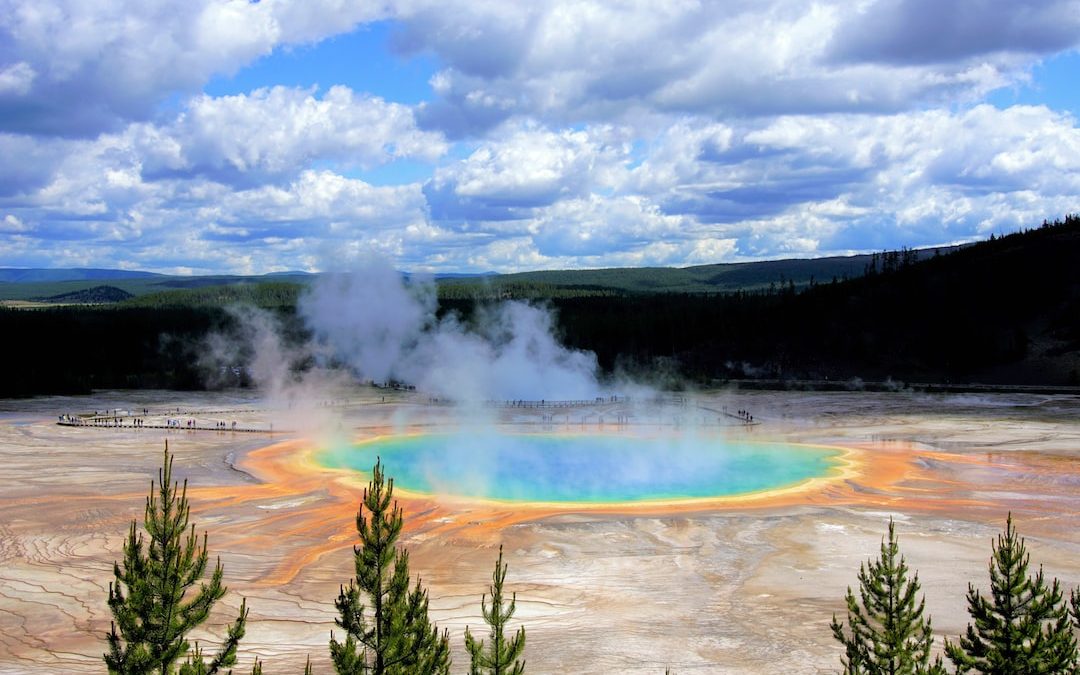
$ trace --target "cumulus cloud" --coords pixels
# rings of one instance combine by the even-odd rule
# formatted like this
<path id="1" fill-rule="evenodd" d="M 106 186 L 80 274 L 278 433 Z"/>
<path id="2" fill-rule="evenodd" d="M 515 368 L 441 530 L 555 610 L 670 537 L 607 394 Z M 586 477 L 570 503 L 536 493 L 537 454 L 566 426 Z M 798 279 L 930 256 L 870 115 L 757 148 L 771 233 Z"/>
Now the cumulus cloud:
<path id="1" fill-rule="evenodd" d="M 921 0 L 673 2 L 541 1 L 527 4 L 416 0 L 369 4 L 333 0 L 88 2 L 0 0 L 0 213 L 3 217 L 0 264 L 52 264 L 144 267 L 158 270 L 259 272 L 318 267 L 326 252 L 377 250 L 403 267 L 436 271 L 510 271 L 530 268 L 702 263 L 794 255 L 819 255 L 963 241 L 1075 210 L 1080 187 L 1080 135 L 1075 117 L 1039 106 L 992 107 L 978 102 L 985 93 L 1023 79 L 1037 59 L 1076 47 L 1080 33 L 1078 0 L 948 3 Z M 325 89 L 274 86 L 217 97 L 198 93 L 210 76 L 234 71 L 274 50 L 309 42 L 387 17 L 393 49 L 434 63 L 430 100 L 410 106 L 327 81 Z"/>
<path id="2" fill-rule="evenodd" d="M 31 189 L 0 199 L 0 206 L 25 222 L 38 223 L 26 241 L 0 250 L 0 262 L 47 258 L 50 251 L 57 253 L 51 264 L 67 264 L 63 246 L 81 246 L 77 262 L 85 265 L 84 257 L 92 256 L 109 267 L 121 262 L 150 269 L 255 272 L 312 267 L 321 247 L 374 247 L 390 255 L 401 253 L 416 227 L 425 225 L 426 207 L 419 184 L 377 186 L 327 170 L 305 170 L 288 182 L 240 187 L 198 176 L 148 178 L 141 173 L 144 159 L 132 134 L 105 135 L 93 141 L 68 141 L 51 174 Z"/>
<path id="3" fill-rule="evenodd" d="M 540 211 L 527 228 L 539 254 L 549 258 L 570 257 L 593 257 L 618 254 L 638 250 L 654 242 L 679 240 L 690 233 L 684 231 L 685 219 L 679 216 L 663 214 L 656 205 L 641 197 L 634 195 L 616 198 L 606 198 L 592 195 L 588 198 L 562 201 Z"/>
<path id="4" fill-rule="evenodd" d="M 550 205 L 557 201 L 585 196 L 591 191 L 618 183 L 621 166 L 629 151 L 629 144 L 612 128 L 554 131 L 532 125 L 506 131 L 489 140 L 463 160 L 439 169 L 425 188 L 434 218 L 442 220 L 510 220 L 528 217 L 533 208 Z"/>
<path id="5" fill-rule="evenodd" d="M 809 256 L 961 241 L 1038 222 L 1044 217 L 1073 210 L 1080 185 L 1080 132 L 1073 117 L 1041 107 L 1016 106 L 1003 110 L 984 105 L 960 111 L 929 110 L 888 115 L 789 116 L 718 123 L 706 117 L 679 117 L 646 143 L 631 148 L 621 130 L 607 127 L 557 131 L 536 125 L 512 128 L 458 160 L 447 160 L 428 184 L 376 185 L 327 169 L 309 169 L 274 183 L 239 186 L 200 175 L 146 176 L 145 144 L 137 132 L 103 136 L 93 141 L 68 141 L 48 179 L 27 182 L 25 190 L 0 197 L 0 208 L 22 224 L 0 251 L 0 264 L 23 260 L 63 260 L 67 264 L 114 264 L 156 269 L 252 272 L 317 267 L 326 254 L 375 250 L 408 268 L 446 271 L 694 264 L 782 256 Z"/>
<path id="6" fill-rule="evenodd" d="M 0 133 L 0 200 L 39 189 L 49 181 L 56 169 L 70 151 L 72 146 L 63 142 L 45 141 L 22 135 Z"/>
<path id="7" fill-rule="evenodd" d="M 19 218 L 12 214 L 7 214 L 0 223 L 0 232 L 7 234 L 16 234 L 30 231 L 30 227 Z"/>
<path id="8" fill-rule="evenodd" d="M 1080 41 L 1080 4 L 1073 0 L 1018 0 L 1011 2 L 998 2 L 991 0 L 969 0 L 965 2 L 939 2 L 935 0 L 878 0 L 855 9 L 852 17 L 841 24 L 831 47 L 832 56 L 849 61 L 875 61 L 893 64 L 920 64 L 951 61 L 999 53 L 1049 54 L 1076 46 Z"/>
<path id="9" fill-rule="evenodd" d="M 150 118 L 159 102 L 174 92 L 195 93 L 213 74 L 230 73 L 279 46 L 314 41 L 384 16 L 386 9 L 378 4 L 323 0 L 252 2 L 245 0 L 195 0 L 180 3 L 163 0 L 92 2 L 81 0 L 7 0 L 0 5 L 0 130 L 66 136 L 88 136 L 122 127 L 128 121 Z"/>
<path id="10" fill-rule="evenodd" d="M 205 174 L 220 180 L 247 182 L 294 175 L 314 161 L 335 162 L 343 166 L 368 168 L 406 157 L 431 162 L 446 152 L 447 145 L 441 134 L 417 129 L 411 107 L 356 93 L 344 86 L 333 86 L 320 98 L 312 91 L 277 86 L 239 95 L 218 97 L 199 96 L 191 100 L 183 113 L 169 126 L 134 125 L 129 132 L 147 160 L 143 170 L 151 174 Z"/>
<path id="11" fill-rule="evenodd" d="M 1013 107 L 1003 111 L 984 104 L 959 113 L 936 110 L 882 117 L 843 116 L 827 119 L 782 118 L 745 135 L 745 142 L 780 154 L 770 163 L 773 179 L 780 188 L 790 181 L 796 196 L 788 209 L 773 222 L 782 223 L 793 213 L 807 215 L 801 228 L 784 228 L 785 238 L 811 237 L 819 240 L 820 252 L 878 249 L 900 240 L 910 246 L 968 240 L 998 230 L 1039 222 L 1048 213 L 1063 213 L 1075 208 L 1068 202 L 1080 187 L 1080 162 L 1072 155 L 1080 142 L 1080 132 L 1073 118 L 1041 107 Z M 838 187 L 836 197 L 801 200 L 797 196 L 805 171 L 846 171 L 860 178 L 849 182 L 829 181 Z M 819 220 L 815 235 L 807 233 L 805 223 Z M 763 251 L 777 248 L 766 232 Z M 1002 204 L 1013 203 L 1013 211 L 1006 217 Z M 761 197 L 771 202 L 775 198 L 767 192 Z"/>
<path id="12" fill-rule="evenodd" d="M 8 66 L 0 71 L 0 96 L 9 95 L 23 95 L 27 93 L 36 76 L 36 72 L 31 65 L 23 61 Z"/>
<path id="13" fill-rule="evenodd" d="M 445 65 L 432 81 L 438 99 L 420 109 L 421 122 L 456 136 L 479 135 L 515 116 L 530 116 L 558 125 L 583 120 L 621 120 L 640 111 L 746 116 L 844 112 L 898 112 L 929 103 L 976 97 L 1021 78 L 1037 56 L 1080 44 L 1080 17 L 1075 0 L 1016 2 L 932 3 L 921 0 L 879 0 L 856 5 L 838 0 L 810 3 L 793 0 L 724 3 L 562 2 L 557 0 L 505 7 L 461 1 L 437 2 L 414 0 L 397 4 L 396 15 L 404 25 L 397 46 L 406 53 L 432 50 Z"/>
<path id="14" fill-rule="evenodd" d="M 296 234 L 328 236 L 344 228 L 375 233 L 385 230 L 395 230 L 423 217 L 424 201 L 418 185 L 386 186 L 373 186 L 361 180 L 347 178 L 333 172 L 307 170 L 286 187 L 262 186 L 248 190 L 230 191 L 199 209 L 197 215 L 206 222 L 240 223 L 246 225 L 256 221 L 271 227 L 274 223 L 299 224 L 304 228 Z"/>

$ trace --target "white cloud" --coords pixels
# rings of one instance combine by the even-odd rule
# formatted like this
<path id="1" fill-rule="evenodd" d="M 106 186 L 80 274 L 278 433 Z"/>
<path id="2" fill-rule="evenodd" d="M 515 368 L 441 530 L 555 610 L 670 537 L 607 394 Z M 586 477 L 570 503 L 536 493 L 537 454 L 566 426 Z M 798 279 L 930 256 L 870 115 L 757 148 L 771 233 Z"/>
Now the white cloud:
<path id="1" fill-rule="evenodd" d="M 167 161 L 190 163 L 191 141 L 169 128 L 141 124 L 94 141 L 56 141 L 50 146 L 52 173 L 0 199 L 2 212 L 34 227 L 15 233 L 0 254 L 0 264 L 42 259 L 50 250 L 82 264 L 111 265 L 116 262 L 155 269 L 258 271 L 318 266 L 330 256 L 376 249 L 415 269 L 476 271 L 628 265 L 680 265 L 783 256 L 809 256 L 970 240 L 1075 210 L 1075 195 L 1080 193 L 1080 132 L 1073 118 L 1041 107 L 978 107 L 956 112 L 933 110 L 887 115 L 786 116 L 718 123 L 706 117 L 676 117 L 656 126 L 667 131 L 634 148 L 625 129 L 605 126 L 554 130 L 534 124 L 510 126 L 460 160 L 445 161 L 431 182 L 379 186 L 326 169 L 304 169 L 291 176 L 252 171 L 253 184 L 224 182 L 204 172 L 160 172 Z M 15 152 L 38 147 L 10 134 L 0 141 Z M 376 143 L 362 146 L 385 158 L 390 151 Z"/>
<path id="2" fill-rule="evenodd" d="M 1080 188 L 1080 131 L 1074 118 L 1042 107 L 995 108 L 976 103 L 988 91 L 1023 79 L 1040 56 L 1077 45 L 1077 0 L 959 5 L 922 0 L 701 2 L 486 2 L 406 0 L 388 5 L 325 0 L 85 2 L 0 0 L 0 212 L 5 218 L 0 264 L 90 264 L 175 269 L 254 271 L 318 266 L 327 256 L 375 248 L 414 268 L 465 270 L 701 263 L 787 255 L 815 255 L 966 240 L 1073 211 Z M 402 54 L 423 53 L 436 64 L 433 101 L 412 107 L 340 86 L 321 91 L 278 86 L 218 98 L 196 93 L 214 73 L 231 72 L 282 46 L 315 41 L 383 16 L 396 16 L 390 40 Z M 455 145 L 447 137 L 473 136 Z"/>
<path id="3" fill-rule="evenodd" d="M 398 2 L 396 13 L 406 28 L 399 46 L 406 51 L 433 51 L 445 65 L 433 80 L 439 99 L 421 109 L 421 119 L 454 135 L 478 135 L 514 116 L 533 117 L 557 126 L 580 121 L 623 121 L 641 111 L 746 116 L 842 112 L 899 112 L 932 103 L 972 99 L 1022 78 L 1039 56 L 1080 44 L 1080 15 L 1075 1 L 940 3 L 927 0 L 880 0 L 857 5 L 841 0 L 808 3 L 797 0 L 729 3 L 556 1 L 504 6 L 460 0 Z"/>
<path id="4" fill-rule="evenodd" d="M 657 206 L 638 196 L 607 198 L 592 195 L 588 198 L 562 201 L 540 211 L 527 227 L 539 254 L 549 258 L 598 257 L 621 254 L 644 248 L 655 242 L 683 239 L 686 218 L 662 214 Z"/>
<path id="5" fill-rule="evenodd" d="M 37 74 L 31 65 L 23 61 L 11 65 L 0 71 L 0 96 L 23 95 L 28 92 Z"/>
<path id="6" fill-rule="evenodd" d="M 0 223 L 0 232 L 7 234 L 15 234 L 28 232 L 32 229 L 19 218 L 12 214 L 7 214 Z"/>
<path id="7" fill-rule="evenodd" d="M 129 262 L 145 268 L 173 270 L 187 268 L 202 271 L 265 271 L 311 266 L 321 247 L 341 250 L 362 244 L 405 252 L 413 236 L 397 232 L 426 224 L 426 205 L 419 184 L 380 187 L 327 170 L 300 170 L 296 176 L 279 184 L 260 183 L 252 187 L 234 186 L 194 173 L 146 176 L 143 167 L 180 147 L 158 129 L 141 123 L 121 134 L 104 135 L 93 141 L 54 141 L 53 146 L 64 151 L 48 178 L 6 198 L 0 195 L 0 206 L 21 222 L 37 223 L 17 247 L 11 242 L 0 251 L 0 264 L 21 260 L 53 265 L 70 261 L 108 266 Z M 148 159 L 144 149 L 158 153 Z"/>
<path id="8" fill-rule="evenodd" d="M 1016 52 L 1037 54 L 1057 51 L 1075 46 L 1080 36 L 1080 5 L 1074 0 L 1014 0 L 1007 2 L 988 0 L 967 0 L 963 2 L 941 2 L 937 0 L 879 0 L 859 5 L 841 27 L 832 46 L 833 55 L 846 60 L 870 60 L 891 63 L 921 63 L 946 61 L 999 52 Z"/>
<path id="9" fill-rule="evenodd" d="M 612 188 L 624 178 L 623 166 L 630 152 L 630 145 L 617 129 L 609 127 L 597 127 L 580 130 L 553 131 L 530 124 L 520 127 L 510 127 L 483 144 L 463 160 L 438 169 L 425 190 L 435 219 L 457 221 L 507 220 L 528 217 L 533 209 L 564 200 L 585 196 L 594 190 Z"/>
<path id="10" fill-rule="evenodd" d="M 70 144 L 59 141 L 45 141 L 22 135 L 0 133 L 0 200 L 38 189 L 49 181 L 56 168 L 70 150 Z"/>
<path id="11" fill-rule="evenodd" d="M 382 17 L 387 9 L 377 4 L 326 0 L 267 0 L 261 3 L 244 0 L 192 0 L 184 3 L 167 0 L 118 0 L 107 2 L 80 0 L 5 0 L 0 6 L 0 60 L 14 64 L 0 74 L 0 130 L 75 136 L 88 136 L 122 127 L 127 121 L 147 119 L 158 103 L 174 92 L 194 93 L 214 74 L 230 73 L 281 46 L 315 41 Z"/>
<path id="12" fill-rule="evenodd" d="M 564 131 L 556 133 L 548 130 L 531 128 L 516 131 L 505 138 L 487 143 L 454 168 L 437 173 L 436 179 L 456 182 L 455 193 L 469 197 L 492 197 L 529 202 L 548 201 L 559 195 L 565 196 L 575 190 L 587 190 L 590 184 L 601 182 L 606 165 L 620 159 L 626 148 L 608 146 L 585 131 Z"/>
<path id="13" fill-rule="evenodd" d="M 440 133 L 418 130 L 410 107 L 354 92 L 345 86 L 332 86 L 320 99 L 312 91 L 278 86 L 241 95 L 219 97 L 199 96 L 190 101 L 185 112 L 169 127 L 135 126 L 132 131 L 144 145 L 149 171 L 171 171 L 204 173 L 224 179 L 244 173 L 267 177 L 294 175 L 314 161 L 333 161 L 343 166 L 368 168 L 406 157 L 431 162 L 446 152 L 447 145 Z"/>
<path id="14" fill-rule="evenodd" d="M 1073 118 L 1041 107 L 1017 107 L 1001 110 L 985 105 L 954 113 L 939 110 L 879 116 L 857 115 L 787 116 L 764 120 L 745 120 L 733 126 L 718 125 L 706 118 L 682 118 L 652 142 L 640 164 L 632 168 L 620 191 L 646 199 L 667 216 L 681 216 L 685 240 L 737 242 L 730 256 L 742 258 L 836 254 L 889 247 L 937 244 L 971 239 L 992 231 L 1008 230 L 1076 209 L 1069 201 L 1080 189 L 1080 132 Z M 702 261 L 701 254 L 682 253 L 687 261 Z M 630 239 L 604 244 L 616 251 Z M 670 242 L 671 233 L 652 239 Z M 584 227 L 581 236 L 595 236 Z"/>
<path id="15" fill-rule="evenodd" d="M 266 224 L 281 223 L 300 228 L 293 233 L 304 236 L 320 236 L 345 235 L 352 231 L 364 231 L 375 233 L 396 229 L 423 220 L 425 203 L 418 184 L 384 187 L 377 187 L 360 180 L 347 178 L 332 172 L 307 170 L 286 187 L 267 186 L 227 193 L 199 210 L 200 219 L 224 222 L 246 223 L 257 222 Z"/>

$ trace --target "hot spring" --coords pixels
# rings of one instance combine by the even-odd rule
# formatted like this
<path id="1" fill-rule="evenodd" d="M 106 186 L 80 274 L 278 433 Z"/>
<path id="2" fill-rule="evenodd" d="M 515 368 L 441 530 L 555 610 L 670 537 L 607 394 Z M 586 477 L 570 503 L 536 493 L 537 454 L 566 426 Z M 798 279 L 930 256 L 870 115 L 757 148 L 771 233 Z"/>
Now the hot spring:
<path id="1" fill-rule="evenodd" d="M 838 473 L 842 450 L 826 447 L 726 439 L 720 435 L 672 432 L 656 435 L 640 435 L 628 433 L 513 433 L 459 431 L 450 433 L 427 433 L 379 437 L 352 445 L 346 444 L 321 450 L 317 461 L 328 467 L 369 473 L 378 456 L 397 487 L 412 492 L 514 502 L 569 503 L 617 503 L 721 498 L 792 487 L 810 479 Z"/>

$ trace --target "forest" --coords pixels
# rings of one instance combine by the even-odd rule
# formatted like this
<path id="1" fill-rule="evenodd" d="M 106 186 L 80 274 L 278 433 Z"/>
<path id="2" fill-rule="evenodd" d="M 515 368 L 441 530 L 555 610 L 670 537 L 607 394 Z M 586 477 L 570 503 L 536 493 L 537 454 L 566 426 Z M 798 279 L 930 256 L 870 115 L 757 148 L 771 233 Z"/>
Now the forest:
<path id="1" fill-rule="evenodd" d="M 702 385 L 853 386 L 866 382 L 1064 387 L 1080 384 L 1080 216 L 1071 215 L 1028 229 L 962 247 L 924 251 L 894 251 L 848 259 L 754 263 L 725 267 L 727 290 L 641 291 L 645 278 L 661 289 L 677 288 L 690 273 L 678 270 L 564 272 L 439 280 L 439 313 L 457 312 L 467 323 L 478 305 L 508 299 L 522 299 L 550 307 L 561 338 L 568 346 L 595 352 L 605 373 L 626 372 L 664 386 Z M 102 388 L 202 389 L 212 385 L 199 356 L 208 333 L 231 331 L 236 320 L 228 308 L 244 303 L 276 312 L 294 341 L 306 338 L 295 307 L 310 278 L 292 275 L 214 284 L 194 279 L 184 287 L 151 287 L 104 289 L 113 281 L 96 280 L 51 296 L 62 300 L 0 309 L 7 356 L 0 397 L 83 393 Z M 731 281 L 737 271 L 746 283 Z"/>

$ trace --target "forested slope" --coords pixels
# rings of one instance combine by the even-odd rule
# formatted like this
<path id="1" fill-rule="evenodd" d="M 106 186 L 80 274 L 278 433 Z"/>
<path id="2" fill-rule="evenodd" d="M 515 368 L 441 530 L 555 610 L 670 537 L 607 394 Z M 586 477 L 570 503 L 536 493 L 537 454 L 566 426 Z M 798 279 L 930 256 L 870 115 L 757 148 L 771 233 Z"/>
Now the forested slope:
<path id="1" fill-rule="evenodd" d="M 864 257 L 858 278 L 817 280 L 800 288 L 795 282 L 728 293 L 649 293 L 593 286 L 577 287 L 524 278 L 493 293 L 462 293 L 460 284 L 440 295 L 440 313 L 459 312 L 467 322 L 477 305 L 517 296 L 547 304 L 555 312 L 561 337 L 570 346 L 595 351 L 604 370 L 626 369 L 646 376 L 659 372 L 711 385 L 733 378 L 846 379 L 1057 385 L 1080 384 L 1080 216 L 935 255 L 901 251 Z M 200 362 L 204 338 L 210 330 L 228 331 L 236 324 L 227 307 L 248 303 L 273 311 L 282 319 L 292 341 L 305 337 L 294 308 L 303 287 L 290 279 L 253 283 L 201 286 L 144 295 L 111 305 L 0 311 L 0 330 L 5 336 L 5 376 L 0 379 L 0 396 L 85 392 L 93 388 L 136 387 L 200 388 L 211 382 Z"/>

